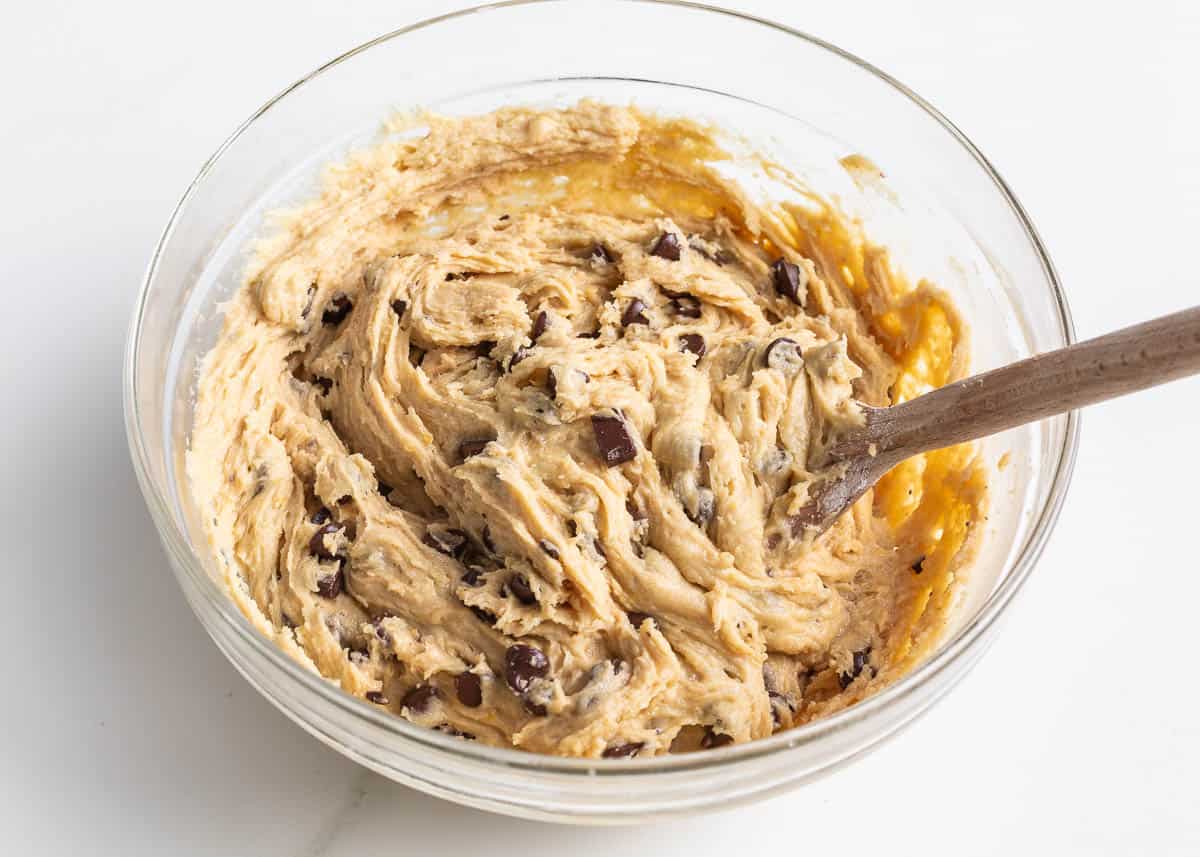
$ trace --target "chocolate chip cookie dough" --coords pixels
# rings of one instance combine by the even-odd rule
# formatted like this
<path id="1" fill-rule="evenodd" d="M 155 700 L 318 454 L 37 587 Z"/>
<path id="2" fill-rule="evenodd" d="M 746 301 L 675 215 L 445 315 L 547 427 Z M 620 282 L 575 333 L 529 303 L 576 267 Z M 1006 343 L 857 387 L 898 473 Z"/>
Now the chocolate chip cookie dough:
<path id="1" fill-rule="evenodd" d="M 943 451 L 901 465 L 828 532 L 813 538 L 796 519 L 825 470 L 824 451 L 838 431 L 861 420 L 858 402 L 886 405 L 963 374 L 965 333 L 951 305 L 933 285 L 905 283 L 851 221 L 771 164 L 799 202 L 758 201 L 724 174 L 729 161 L 710 128 L 586 101 L 566 110 L 509 109 L 478 117 L 408 119 L 378 145 L 328 169 L 319 198 L 284 215 L 260 246 L 203 368 L 188 461 L 190 480 L 230 594 L 253 622 L 294 658 L 356 695 L 409 720 L 466 739 L 551 754 L 616 758 L 682 752 L 760 738 L 848 706 L 897 678 L 934 645 L 971 552 L 986 500 L 982 471 L 970 446 Z"/>

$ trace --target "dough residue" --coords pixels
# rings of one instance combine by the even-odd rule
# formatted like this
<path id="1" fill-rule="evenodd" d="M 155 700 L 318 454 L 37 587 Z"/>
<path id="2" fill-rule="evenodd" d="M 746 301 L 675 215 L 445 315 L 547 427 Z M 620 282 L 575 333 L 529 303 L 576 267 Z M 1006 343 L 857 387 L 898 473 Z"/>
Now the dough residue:
<path id="1" fill-rule="evenodd" d="M 319 197 L 283 215 L 258 248 L 202 372 L 187 467 L 229 593 L 257 627 L 298 660 L 346 690 L 414 722 L 489 744 L 562 755 L 624 757 L 687 751 L 760 738 L 850 705 L 898 678 L 935 645 L 976 541 L 987 499 L 974 447 L 945 449 L 901 464 L 828 531 L 813 539 L 792 520 L 826 472 L 824 452 L 838 432 L 861 423 L 859 402 L 882 407 L 959 377 L 965 372 L 965 329 L 947 298 L 929 283 L 907 284 L 853 221 L 773 165 L 772 174 L 795 190 L 801 202 L 758 201 L 725 174 L 729 160 L 712 128 L 584 101 L 564 110 L 510 109 L 468 118 L 420 117 L 423 134 L 397 123 L 383 142 L 327 169 Z"/>

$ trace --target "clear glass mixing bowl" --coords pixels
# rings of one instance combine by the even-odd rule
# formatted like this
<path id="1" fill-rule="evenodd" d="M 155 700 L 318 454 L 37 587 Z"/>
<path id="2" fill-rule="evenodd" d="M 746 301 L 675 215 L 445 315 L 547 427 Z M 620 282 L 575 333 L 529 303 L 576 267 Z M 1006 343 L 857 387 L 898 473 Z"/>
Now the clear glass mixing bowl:
<path id="1" fill-rule="evenodd" d="M 465 804 L 520 816 L 571 822 L 610 822 L 654 818 L 750 801 L 808 781 L 872 749 L 930 707 L 972 667 L 995 636 L 1001 618 L 1039 557 L 1064 498 L 1077 441 L 1075 414 L 1009 432 L 981 445 L 989 464 L 1010 452 L 1008 466 L 992 469 L 992 508 L 983 550 L 940 648 L 903 680 L 851 709 L 770 738 L 698 754 L 633 760 L 560 759 L 482 746 L 412 725 L 348 695 L 295 663 L 253 629 L 219 587 L 181 464 L 190 429 L 197 364 L 216 338 L 220 303 L 237 287 L 249 239 L 262 228 L 264 212 L 312 193 L 318 166 L 370 140 L 391 110 L 421 106 L 449 113 L 481 112 L 504 104 L 566 104 L 585 96 L 710 120 L 750 139 L 858 213 L 911 276 L 928 276 L 951 293 L 972 326 L 973 369 L 982 370 L 1073 341 L 1069 311 L 1049 259 L 1021 205 L 980 152 L 942 114 L 889 76 L 830 44 L 770 22 L 693 4 L 599 0 L 533 0 L 465 10 L 387 34 L 328 63 L 271 100 L 232 135 L 202 169 L 174 211 L 151 261 L 132 323 L 124 377 L 127 429 L 136 472 L 179 583 L 204 627 L 238 670 L 287 716 L 338 751 L 393 780 Z M 836 159 L 863 152 L 886 172 L 888 191 L 849 184 Z"/>

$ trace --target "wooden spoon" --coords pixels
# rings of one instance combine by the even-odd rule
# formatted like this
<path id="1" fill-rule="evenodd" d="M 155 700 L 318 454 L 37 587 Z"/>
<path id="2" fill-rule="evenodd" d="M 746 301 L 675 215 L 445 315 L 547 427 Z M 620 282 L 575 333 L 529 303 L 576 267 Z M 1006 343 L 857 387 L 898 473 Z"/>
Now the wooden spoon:
<path id="1" fill-rule="evenodd" d="M 864 407 L 865 424 L 838 437 L 828 451 L 826 464 L 845 463 L 843 475 L 819 484 L 812 502 L 791 519 L 793 535 L 823 531 L 897 463 L 915 455 L 975 439 L 1200 372 L 1200 307 L 1196 307 L 955 382 L 912 400 L 887 408 Z"/>

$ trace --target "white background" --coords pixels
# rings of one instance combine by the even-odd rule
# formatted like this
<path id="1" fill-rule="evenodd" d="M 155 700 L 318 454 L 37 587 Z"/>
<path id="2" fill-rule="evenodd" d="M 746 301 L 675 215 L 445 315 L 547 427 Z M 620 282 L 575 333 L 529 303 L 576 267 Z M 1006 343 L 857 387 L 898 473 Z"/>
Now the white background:
<path id="1" fill-rule="evenodd" d="M 133 298 L 150 251 L 176 199 L 215 146 L 264 100 L 319 63 L 369 37 L 461 4 L 446 2 L 61 2 L 22 0 L 6 6 L 0 33 L 0 320 L 0 498 L 1 544 L 0 852 L 13 854 L 516 855 L 665 855 L 875 853 L 923 854 L 1195 854 L 1200 852 L 1200 701 L 1196 647 L 1200 588 L 1197 432 L 1200 425 L 1200 380 L 1193 379 L 1088 411 L 1074 486 L 1057 532 L 995 647 L 961 686 L 902 738 L 827 780 L 750 808 L 644 828 L 572 829 L 501 818 L 436 801 L 371 775 L 310 739 L 261 700 L 221 657 L 190 613 L 169 572 L 131 473 L 121 421 L 120 358 Z M 1056 260 L 1084 337 L 1197 302 L 1200 217 L 1200 8 L 1194 3 L 904 2 L 762 2 L 729 4 L 811 31 L 877 63 L 940 106 L 991 157 L 1029 209 Z"/>

